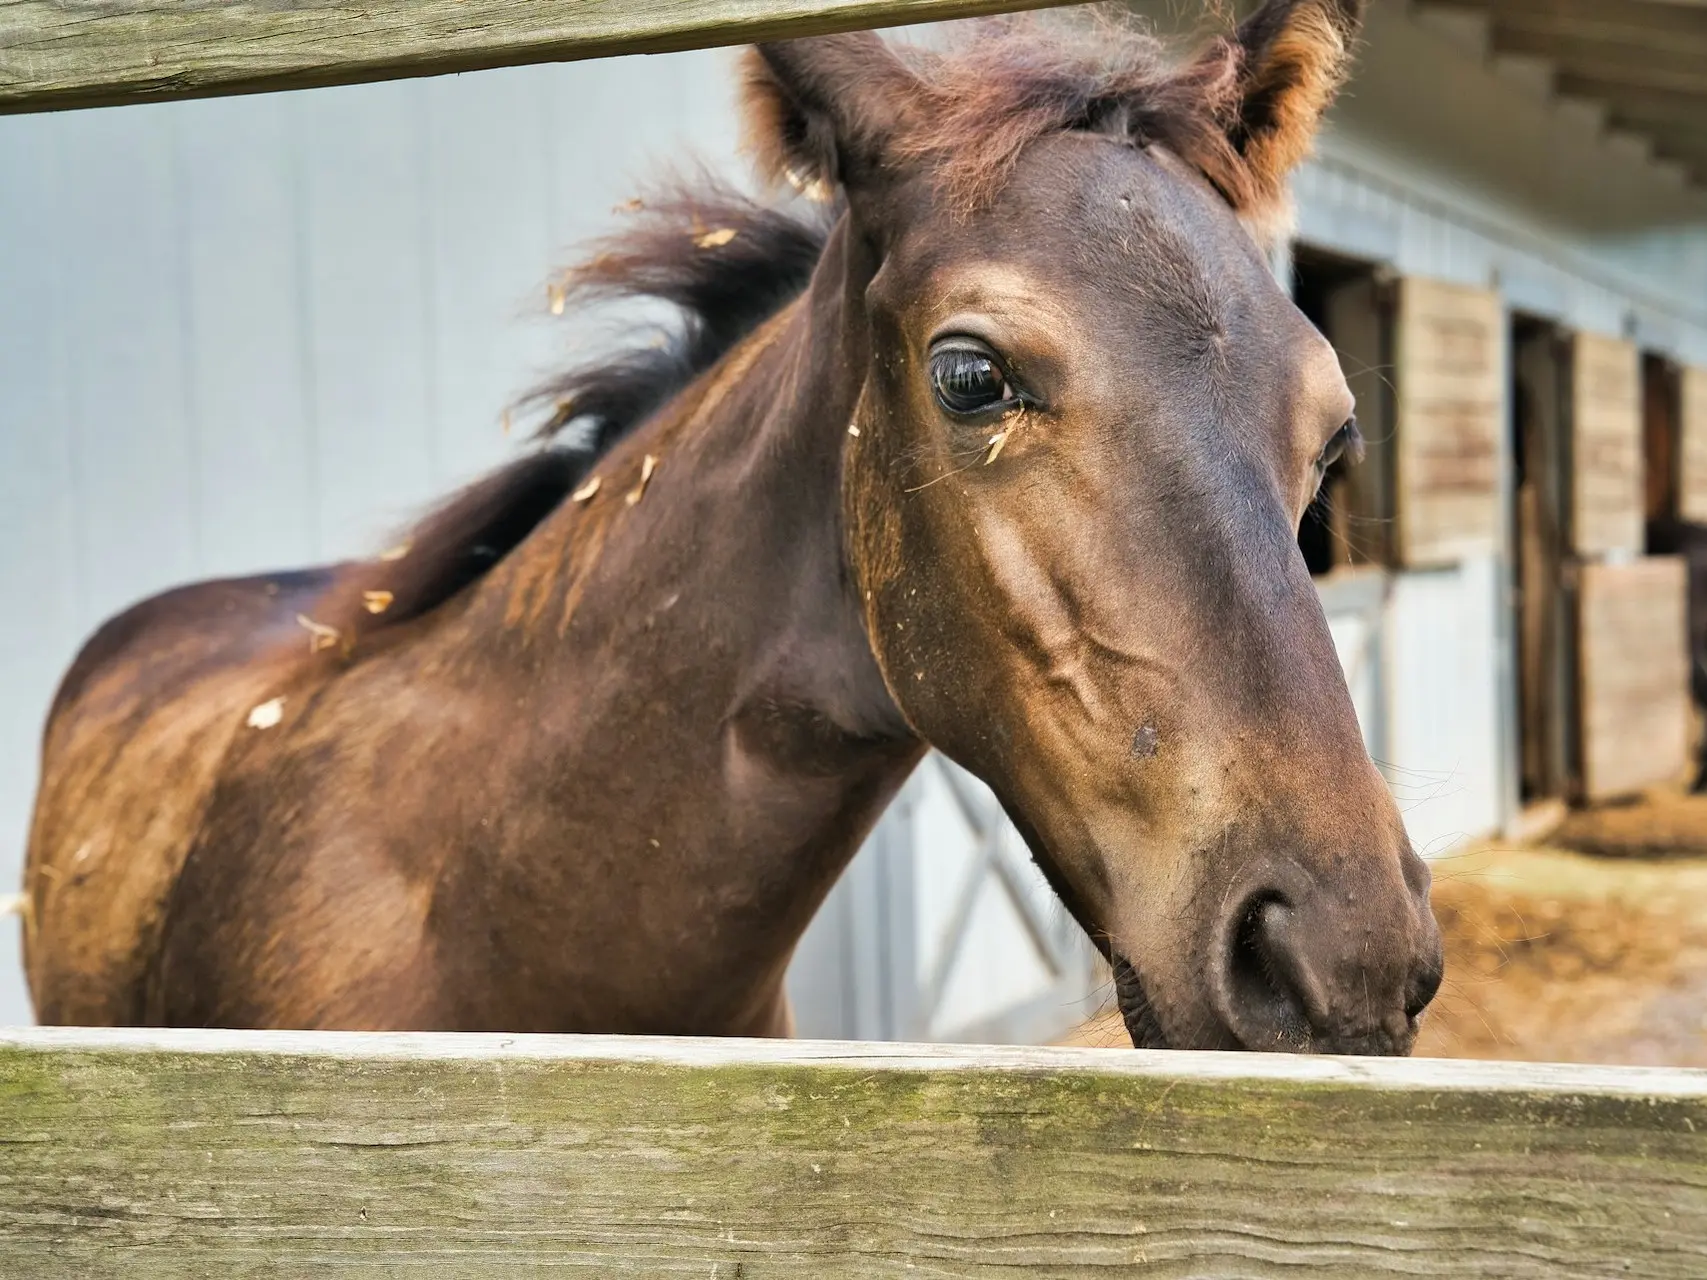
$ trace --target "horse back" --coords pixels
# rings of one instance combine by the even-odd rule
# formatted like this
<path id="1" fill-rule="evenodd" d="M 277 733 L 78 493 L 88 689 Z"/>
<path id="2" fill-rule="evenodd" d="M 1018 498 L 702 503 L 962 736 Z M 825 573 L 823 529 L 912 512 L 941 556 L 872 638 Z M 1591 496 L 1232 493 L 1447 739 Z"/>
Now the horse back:
<path id="1" fill-rule="evenodd" d="M 171 590 L 138 603 L 106 622 L 83 646 L 54 696 L 44 735 L 41 776 L 26 862 L 25 962 L 38 1017 L 42 1022 L 90 1025 L 133 1024 L 143 1019 L 143 990 L 167 897 L 186 856 L 232 736 L 278 680 L 282 659 L 304 641 L 296 619 L 331 582 L 333 570 L 319 569 L 204 582 Z"/>

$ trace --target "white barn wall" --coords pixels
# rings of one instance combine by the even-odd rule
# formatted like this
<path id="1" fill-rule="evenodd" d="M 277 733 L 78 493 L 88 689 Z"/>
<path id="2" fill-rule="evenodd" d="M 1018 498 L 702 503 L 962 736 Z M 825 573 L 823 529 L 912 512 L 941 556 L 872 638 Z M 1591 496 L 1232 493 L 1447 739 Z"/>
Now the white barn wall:
<path id="1" fill-rule="evenodd" d="M 59 254 L 48 250 L 57 233 L 58 158 L 46 129 L 21 134 L 0 121 L 0 307 L 5 318 L 0 341 L 0 590 L 5 593 L 7 616 L 0 628 L 0 884 L 4 893 L 17 886 L 24 829 L 36 777 L 35 746 L 47 700 L 81 629 L 83 594 L 76 551 L 78 517 L 72 495 L 76 448 L 72 429 L 72 358 L 62 317 L 70 302 L 60 278 Z M 17 916 L 0 917 L 0 1024 L 28 1019 L 19 968 L 20 926 Z"/>
<path id="2" fill-rule="evenodd" d="M 1438 856 L 1464 841 L 1496 832 L 1505 819 L 1504 757 L 1501 718 L 1499 594 L 1494 561 L 1481 557 L 1451 569 L 1395 574 L 1384 632 L 1386 734 L 1376 758 L 1399 804 L 1412 844 L 1425 856 Z"/>
<path id="3" fill-rule="evenodd" d="M 1508 802 L 1505 776 L 1508 760 L 1502 721 L 1504 677 L 1500 573 L 1494 559 L 1483 557 L 1450 569 L 1397 573 L 1366 568 L 1336 573 L 1316 581 L 1368 749 L 1393 792 L 1413 845 L 1425 856 L 1439 856 L 1464 841 L 1494 833 L 1504 824 Z"/>

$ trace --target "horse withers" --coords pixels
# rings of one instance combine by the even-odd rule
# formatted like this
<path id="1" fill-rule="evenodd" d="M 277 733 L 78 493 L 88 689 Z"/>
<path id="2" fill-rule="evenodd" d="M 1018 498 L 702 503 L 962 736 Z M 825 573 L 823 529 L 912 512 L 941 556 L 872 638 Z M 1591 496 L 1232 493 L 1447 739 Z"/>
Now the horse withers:
<path id="1" fill-rule="evenodd" d="M 1356 442 L 1351 398 L 1332 352 L 1272 279 L 1264 247 L 1284 222 L 1285 182 L 1337 85 L 1357 22 L 1356 0 L 1271 0 L 1235 31 L 1181 62 L 1132 28 L 1011 20 L 983 26 L 959 51 L 897 51 L 869 33 L 762 46 L 745 63 L 746 119 L 762 170 L 827 198 L 805 218 L 706 187 L 653 202 L 563 286 L 573 294 L 651 295 L 682 308 L 677 337 L 568 372 L 541 393 L 562 436 L 452 498 L 383 557 L 329 569 L 191 586 L 148 601 L 104 626 L 76 661 L 52 707 L 28 864 L 27 972 L 44 1022 L 785 1035 L 784 971 L 807 921 L 926 747 L 936 746 L 992 786 L 1064 903 L 1111 960 L 1133 1042 L 1153 1046 L 1405 1053 L 1442 970 L 1426 874 L 1363 744 L 1325 620 L 1293 535 L 1328 463 Z"/>

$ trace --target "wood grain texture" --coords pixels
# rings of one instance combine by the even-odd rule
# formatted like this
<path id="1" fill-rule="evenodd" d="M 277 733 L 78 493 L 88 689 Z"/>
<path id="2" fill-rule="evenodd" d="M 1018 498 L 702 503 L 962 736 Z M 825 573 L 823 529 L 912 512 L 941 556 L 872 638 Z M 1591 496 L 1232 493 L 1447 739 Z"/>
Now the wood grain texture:
<path id="1" fill-rule="evenodd" d="M 559 1037 L 28 1030 L 0 1034 L 0 1274 L 90 1276 L 677 1274 L 702 1277 L 1190 1275 L 1676 1277 L 1707 1274 L 1707 1071 L 1084 1050 Z"/>
<path id="2" fill-rule="evenodd" d="M 378 0 L 357 6 L 329 0 L 31 0 L 0 0 L 0 112 L 34 111 L 322 86 L 467 71 L 493 67 L 713 46 L 1042 7 L 1062 0 Z"/>
<path id="3" fill-rule="evenodd" d="M 1681 372 L 1681 437 L 1679 491 L 1680 514 L 1687 520 L 1707 523 L 1707 368 L 1685 367 Z"/>
<path id="4" fill-rule="evenodd" d="M 1501 544 L 1499 489 L 1499 452 L 1505 417 L 1505 313 L 1499 296 L 1489 291 L 1409 276 L 1399 282 L 1396 334 L 1396 510 L 1401 564 L 1410 568 L 1448 565 L 1469 556 L 1494 554 Z"/>
<path id="5" fill-rule="evenodd" d="M 1608 552 L 1640 553 L 1644 544 L 1640 356 L 1633 343 L 1583 331 L 1573 335 L 1571 427 L 1572 512 L 1572 548 L 1581 555 L 1596 555 Z"/>
<path id="6" fill-rule="evenodd" d="M 1687 627 L 1687 567 L 1682 557 L 1653 556 L 1627 564 L 1584 564 L 1579 581 L 1579 673 L 1584 794 L 1590 799 L 1610 798 L 1679 777 L 1687 767 L 1690 731 L 1690 662 Z"/>

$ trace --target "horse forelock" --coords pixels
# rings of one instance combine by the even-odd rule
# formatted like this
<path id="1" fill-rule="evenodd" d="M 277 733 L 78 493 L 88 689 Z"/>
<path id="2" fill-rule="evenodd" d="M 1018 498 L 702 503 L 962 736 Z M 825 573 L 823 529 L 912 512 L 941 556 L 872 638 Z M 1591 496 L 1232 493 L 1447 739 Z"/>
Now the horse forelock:
<path id="1" fill-rule="evenodd" d="M 1011 178 L 1028 144 L 1060 132 L 1094 132 L 1140 147 L 1163 146 L 1198 170 L 1245 219 L 1258 241 L 1268 240 L 1289 209 L 1286 175 L 1308 151 L 1320 118 L 1344 77 L 1364 0 L 1265 0 L 1243 23 L 1193 47 L 1166 40 L 1122 5 L 1102 4 L 1071 13 L 1010 15 L 961 24 L 959 38 L 941 47 L 894 45 L 870 36 L 825 37 L 756 47 L 744 62 L 742 95 L 745 143 L 763 177 L 802 184 L 871 183 L 911 170 L 933 186 L 948 210 L 963 216 L 990 205 Z M 1227 14 L 1213 2 L 1208 16 L 1218 24 Z"/>
<path id="2" fill-rule="evenodd" d="M 1140 145 L 1164 144 L 1205 173 L 1237 207 L 1248 201 L 1251 176 L 1227 136 L 1240 102 L 1240 53 L 1230 40 L 1216 40 L 1205 53 L 1186 61 L 1131 14 L 1102 7 L 1064 20 L 1053 15 L 1010 15 L 969 24 L 978 34 L 943 52 L 911 52 L 907 58 L 917 77 L 922 106 L 895 141 L 899 154 L 923 163 L 951 206 L 965 212 L 988 203 L 1003 188 L 1027 144 L 1052 133 L 1080 130 L 1122 136 Z"/>

